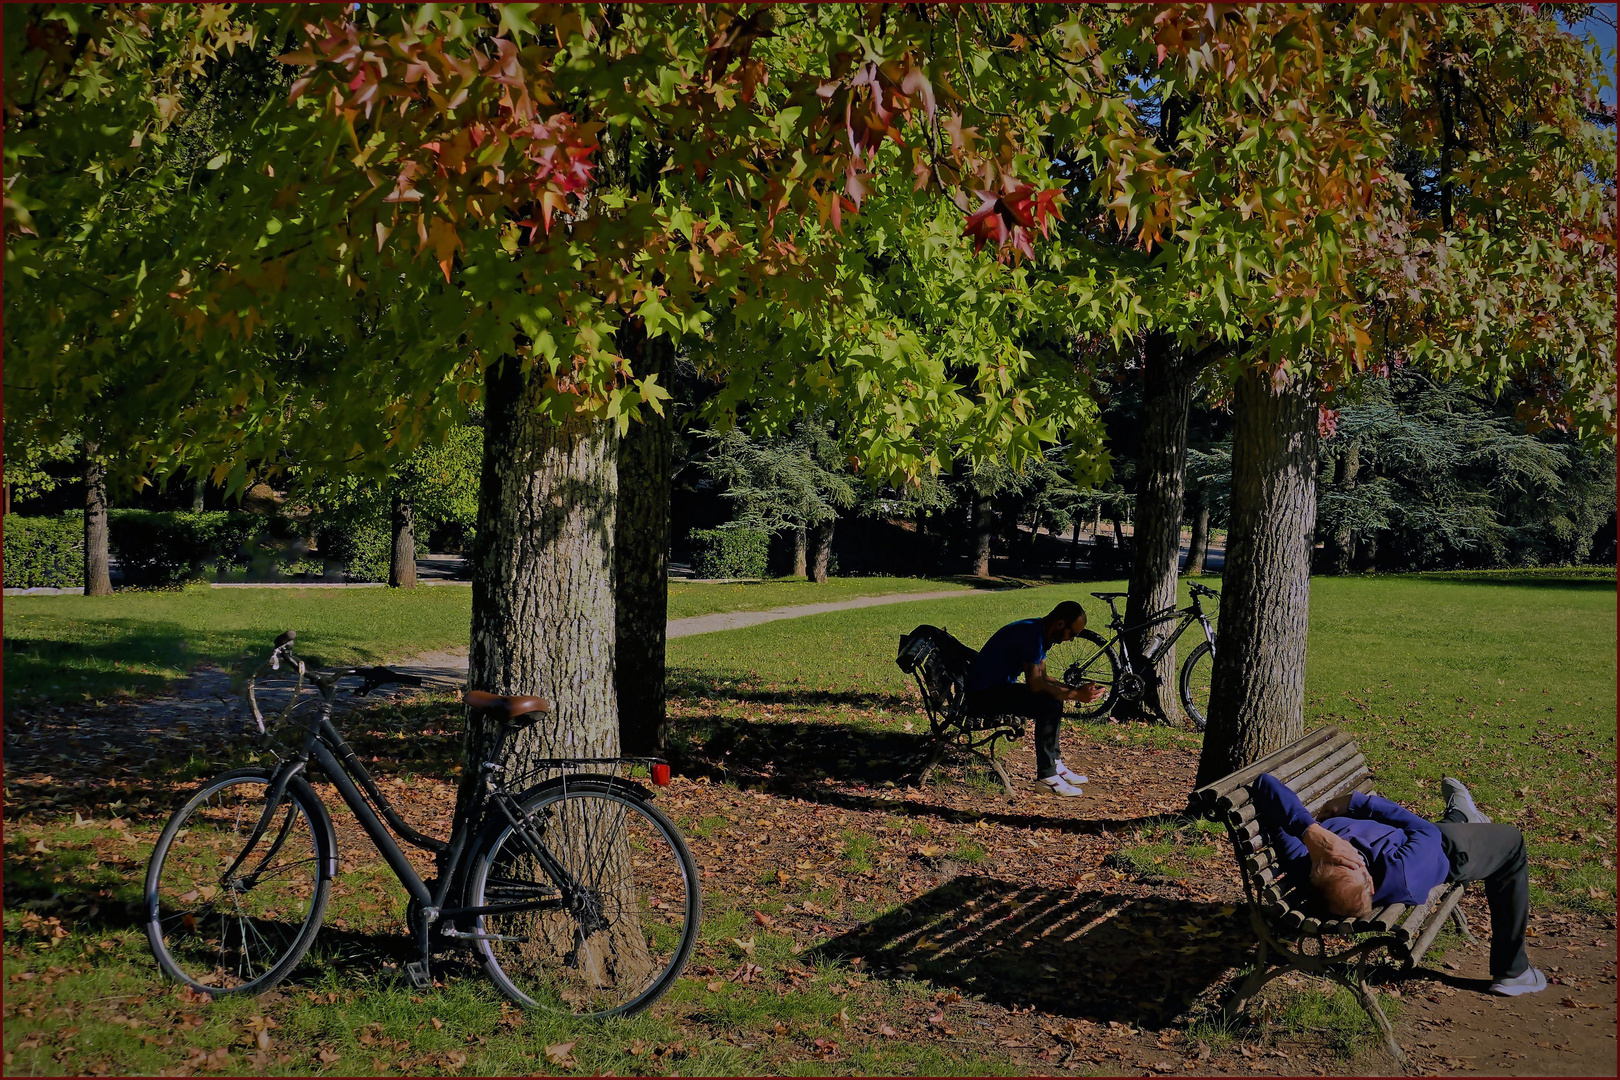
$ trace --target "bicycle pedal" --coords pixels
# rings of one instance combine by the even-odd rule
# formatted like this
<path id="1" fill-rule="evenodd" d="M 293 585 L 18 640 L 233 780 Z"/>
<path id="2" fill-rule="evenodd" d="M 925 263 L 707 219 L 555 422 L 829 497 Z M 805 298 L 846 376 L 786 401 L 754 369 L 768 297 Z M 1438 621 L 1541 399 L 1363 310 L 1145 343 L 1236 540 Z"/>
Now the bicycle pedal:
<path id="1" fill-rule="evenodd" d="M 432 989 L 433 981 L 429 968 L 429 964 L 425 961 L 411 961 L 405 965 L 407 974 L 413 986 L 418 989 Z"/>

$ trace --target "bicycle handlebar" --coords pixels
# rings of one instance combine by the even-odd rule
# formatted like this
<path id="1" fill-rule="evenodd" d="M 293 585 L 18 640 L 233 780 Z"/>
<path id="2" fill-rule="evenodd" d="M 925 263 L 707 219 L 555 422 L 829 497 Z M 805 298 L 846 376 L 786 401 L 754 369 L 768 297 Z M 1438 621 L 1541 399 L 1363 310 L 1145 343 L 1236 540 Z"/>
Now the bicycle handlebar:
<path id="1" fill-rule="evenodd" d="M 1217 598 L 1221 595 L 1216 591 L 1195 581 L 1189 584 L 1189 590 L 1192 594 L 1202 596 L 1213 598 Z"/>
<path id="2" fill-rule="evenodd" d="M 424 678 L 379 666 L 334 669 L 328 672 L 310 672 L 302 659 L 293 654 L 291 648 L 296 639 L 296 631 L 288 629 L 275 639 L 273 650 L 266 659 L 246 680 L 246 696 L 261 734 L 267 733 L 268 725 L 258 705 L 256 693 L 256 681 L 268 670 L 280 670 L 283 659 L 296 667 L 297 677 L 287 705 L 277 718 L 278 722 L 287 718 L 297 704 L 306 677 L 317 684 L 324 698 L 330 701 L 338 682 L 345 677 L 358 676 L 364 681 L 355 692 L 362 697 L 389 682 L 412 686 L 424 686 Z"/>

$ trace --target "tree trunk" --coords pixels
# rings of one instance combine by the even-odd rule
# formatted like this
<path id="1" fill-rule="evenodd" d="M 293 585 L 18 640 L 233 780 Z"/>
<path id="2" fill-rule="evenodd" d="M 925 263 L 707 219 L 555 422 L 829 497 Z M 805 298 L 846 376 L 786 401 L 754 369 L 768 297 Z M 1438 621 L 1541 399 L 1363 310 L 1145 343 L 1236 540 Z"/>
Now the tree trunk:
<path id="1" fill-rule="evenodd" d="M 618 506 L 615 525 L 616 673 L 620 737 L 625 753 L 644 755 L 660 754 L 668 736 L 665 691 L 673 424 L 669 413 L 659 416 L 644 408 L 642 422 L 634 423 L 619 441 L 617 454 Z M 627 321 L 620 333 L 620 350 L 638 376 L 664 372 L 672 344 L 667 336 L 647 341 L 640 319 Z"/>
<path id="2" fill-rule="evenodd" d="M 1075 514 L 1072 524 L 1072 534 L 1068 564 L 1070 575 L 1076 573 L 1080 542 L 1080 533 L 1081 525 L 1079 515 Z"/>
<path id="3" fill-rule="evenodd" d="M 1031 532 L 1026 550 L 1026 561 L 1031 574 L 1039 570 L 1039 536 L 1043 521 L 1041 512 L 1037 511 L 1033 516 Z"/>
<path id="4" fill-rule="evenodd" d="M 1150 334 L 1146 343 L 1143 403 L 1141 407 L 1136 509 L 1125 617 L 1126 626 L 1138 625 L 1164 609 L 1175 606 L 1192 382 L 1175 341 L 1162 334 Z M 1175 648 L 1166 649 L 1153 665 L 1144 659 L 1173 627 L 1173 623 L 1161 623 L 1124 636 L 1134 669 L 1149 683 L 1141 704 L 1158 710 L 1172 726 L 1180 726 L 1183 716 L 1175 690 Z"/>
<path id="5" fill-rule="evenodd" d="M 1251 369 L 1241 375 L 1235 387 L 1231 509 L 1223 581 L 1218 645 L 1212 679 L 1209 718 L 1196 784 L 1206 784 L 1299 738 L 1302 734 L 1305 661 L 1309 606 L 1309 544 L 1314 534 L 1317 413 L 1315 397 L 1310 385 L 1293 379 L 1278 387 L 1269 374 Z"/>
<path id="6" fill-rule="evenodd" d="M 200 513 L 205 509 L 206 479 L 202 476 L 198 476 L 194 482 L 191 512 Z"/>
<path id="7" fill-rule="evenodd" d="M 829 579 L 829 571 L 833 536 L 836 519 L 830 518 L 814 526 L 812 549 L 810 553 L 809 576 L 811 581 L 820 584 L 826 584 Z"/>
<path id="8" fill-rule="evenodd" d="M 86 485 L 86 507 L 84 519 L 84 596 L 111 596 L 107 491 L 105 466 L 99 458 L 97 444 L 86 441 L 84 474 Z"/>
<path id="9" fill-rule="evenodd" d="M 1116 514 L 1110 517 L 1116 548 L 1116 550 L 1122 554 L 1126 551 L 1126 540 L 1123 532 L 1122 521 L 1121 517 Z"/>
<path id="10" fill-rule="evenodd" d="M 394 490 L 391 502 L 391 520 L 392 542 L 388 585 L 392 588 L 414 589 L 417 585 L 416 562 L 416 541 L 414 533 L 414 508 L 409 496 L 398 490 Z"/>
<path id="11" fill-rule="evenodd" d="M 1194 496 L 1194 506 L 1185 571 L 1185 575 L 1199 575 L 1204 574 L 1208 548 L 1210 511 L 1205 494 L 1200 490 Z"/>
<path id="12" fill-rule="evenodd" d="M 486 420 L 473 574 L 469 688 L 504 694 L 537 694 L 551 700 L 552 712 L 516 737 L 505 762 L 509 782 L 530 773 L 533 760 L 544 757 L 613 756 L 620 752 L 615 680 L 615 607 L 613 570 L 617 436 L 610 422 L 572 416 L 560 423 L 538 414 L 544 373 L 521 374 L 516 361 L 506 360 L 486 375 Z M 463 774 L 459 805 L 465 806 L 489 746 L 490 729 L 476 713 L 468 725 L 468 767 Z"/>
<path id="13" fill-rule="evenodd" d="M 793 554 L 792 575 L 798 577 L 807 577 L 808 529 L 802 526 L 792 531 L 794 544 Z"/>
<path id="14" fill-rule="evenodd" d="M 1344 575 L 1350 573 L 1352 556 L 1355 544 L 1355 535 L 1348 517 L 1344 517 L 1326 538 L 1323 561 L 1329 573 Z M 1353 440 L 1336 461 L 1334 489 L 1347 494 L 1355 489 L 1360 466 L 1359 457 L 1359 440 Z"/>
<path id="15" fill-rule="evenodd" d="M 988 577 L 990 573 L 990 554 L 994 523 L 994 516 L 990 496 L 980 495 L 975 504 L 973 525 L 972 572 L 977 577 Z"/>

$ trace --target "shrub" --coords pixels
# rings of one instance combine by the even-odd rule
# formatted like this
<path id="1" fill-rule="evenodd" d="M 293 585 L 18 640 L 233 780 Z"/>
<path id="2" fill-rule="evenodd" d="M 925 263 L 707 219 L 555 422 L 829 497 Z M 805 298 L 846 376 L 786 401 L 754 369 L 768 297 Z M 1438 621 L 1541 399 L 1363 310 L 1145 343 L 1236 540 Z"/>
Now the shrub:
<path id="1" fill-rule="evenodd" d="M 743 528 L 720 528 L 708 530 L 693 530 L 689 535 L 694 575 L 699 578 L 763 578 L 766 573 L 768 549 L 768 534 L 763 530 Z"/>
<path id="2" fill-rule="evenodd" d="M 58 517 L 25 517 L 8 514 L 4 519 L 4 586 L 9 587 L 51 587 L 64 588 L 82 586 L 84 573 L 83 517 L 81 512 Z"/>
<path id="3" fill-rule="evenodd" d="M 318 551 L 329 573 L 339 572 L 346 580 L 366 582 L 387 581 L 391 562 L 392 531 L 388 513 L 366 512 L 364 507 L 349 513 L 326 515 L 317 532 Z M 422 553 L 423 544 L 418 542 L 418 554 Z"/>
<path id="4" fill-rule="evenodd" d="M 156 511 L 118 508 L 109 512 L 109 549 L 118 560 L 124 584 L 159 586 L 212 578 L 231 570 L 269 571 L 277 556 L 271 539 L 272 523 L 259 515 L 238 511 Z"/>

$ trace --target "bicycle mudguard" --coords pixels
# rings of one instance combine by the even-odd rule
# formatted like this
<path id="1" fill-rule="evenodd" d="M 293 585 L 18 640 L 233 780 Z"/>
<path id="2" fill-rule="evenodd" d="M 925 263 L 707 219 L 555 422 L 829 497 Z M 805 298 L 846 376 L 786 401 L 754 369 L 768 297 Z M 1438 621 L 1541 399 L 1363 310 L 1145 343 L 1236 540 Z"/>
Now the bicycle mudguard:
<path id="1" fill-rule="evenodd" d="M 590 785 L 601 785 L 616 791 L 627 790 L 645 801 L 651 802 L 655 800 L 655 795 L 648 788 L 637 782 L 608 774 L 584 773 L 573 773 L 544 780 L 524 790 L 517 796 L 520 802 L 526 801 L 533 796 L 548 789 Z"/>

